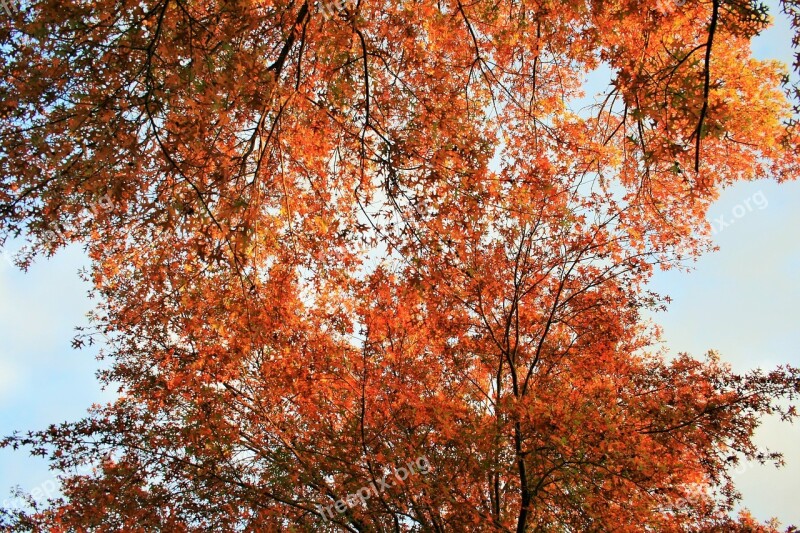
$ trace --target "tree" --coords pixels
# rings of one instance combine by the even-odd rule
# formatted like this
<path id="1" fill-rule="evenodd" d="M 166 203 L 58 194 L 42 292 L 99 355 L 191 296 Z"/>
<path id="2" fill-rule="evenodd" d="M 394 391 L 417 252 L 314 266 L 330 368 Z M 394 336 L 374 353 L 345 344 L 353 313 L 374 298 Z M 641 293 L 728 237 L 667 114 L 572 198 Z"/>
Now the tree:
<path id="1" fill-rule="evenodd" d="M 92 410 L 86 419 L 1 441 L 48 458 L 62 477 L 63 497 L 6 518 L 11 529 L 69 531 L 577 531 L 772 531 L 776 526 L 728 516 L 736 497 L 729 470 L 741 458 L 780 461 L 779 453 L 759 456 L 751 437 L 763 414 L 778 413 L 791 420 L 800 380 L 796 367 L 737 375 L 712 352 L 703 361 L 657 348 L 658 332 L 641 313 L 664 305 L 665 298 L 646 290 L 653 269 L 677 267 L 711 247 L 705 211 L 724 185 L 757 178 L 796 179 L 799 161 L 790 103 L 781 89 L 783 66 L 751 58 L 748 42 L 766 27 L 766 9 L 742 0 L 574 2 L 364 2 L 325 4 L 278 0 L 41 1 L 11 13 L 1 27 L 0 148 L 2 235 L 27 235 L 32 244 L 21 266 L 70 242 L 85 242 L 98 306 L 75 346 L 109 337 L 103 383 L 119 388 L 119 400 Z M 588 73 L 604 66 L 613 79 L 599 103 L 573 110 Z"/>

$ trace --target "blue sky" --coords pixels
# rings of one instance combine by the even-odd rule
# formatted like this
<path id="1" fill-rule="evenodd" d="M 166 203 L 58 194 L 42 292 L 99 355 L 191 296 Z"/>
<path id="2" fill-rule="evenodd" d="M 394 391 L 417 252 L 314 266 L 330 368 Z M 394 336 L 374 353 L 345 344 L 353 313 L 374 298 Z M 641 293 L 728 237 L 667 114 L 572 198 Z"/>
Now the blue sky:
<path id="1" fill-rule="evenodd" d="M 700 259 L 690 273 L 675 271 L 657 273 L 653 283 L 654 290 L 673 296 L 669 310 L 654 317 L 664 328 L 666 342 L 672 352 L 686 351 L 697 357 L 714 348 L 740 372 L 755 367 L 769 368 L 785 362 L 800 366 L 800 248 L 797 244 L 800 225 L 800 182 L 779 185 L 768 180 L 737 185 L 723 192 L 721 199 L 713 206 L 709 220 L 722 218 L 731 223 L 713 236 L 721 250 Z M 94 377 L 96 347 L 76 351 L 69 349 L 75 326 L 86 324 L 85 314 L 93 305 L 86 295 L 89 287 L 80 281 L 76 272 L 87 263 L 80 247 L 72 246 L 49 260 L 40 260 L 25 275 L 0 258 L 0 435 L 82 417 L 89 405 L 110 400 L 113 391 L 101 391 Z M 777 516 L 782 522 L 800 524 L 800 506 L 796 506 L 796 495 L 800 493 L 800 427 L 767 420 L 758 435 L 759 446 L 785 452 L 788 465 L 778 470 L 768 466 L 742 465 L 734 477 L 744 497 L 744 504 L 760 519 Z M 0 501 L 10 499 L 9 488 L 17 484 L 39 496 L 52 489 L 52 475 L 43 461 L 5 450 L 0 451 Z M 776 26 L 754 43 L 756 57 L 791 61 L 791 33 L 785 20 L 777 17 Z M 19 243 L 9 243 L 5 249 L 13 252 Z M 775 14 L 775 2 L 768 2 Z"/>
<path id="2" fill-rule="evenodd" d="M 779 185 L 774 182 L 760 181 L 735 186 L 723 192 L 721 199 L 713 206 L 709 217 L 712 221 L 722 216 L 731 223 L 713 236 L 720 250 L 701 258 L 690 273 L 675 271 L 657 273 L 653 284 L 655 291 L 672 295 L 673 301 L 668 311 L 654 316 L 664 329 L 665 341 L 672 353 L 687 352 L 698 357 L 713 348 L 739 372 L 758 367 L 768 369 L 787 362 L 800 367 L 800 308 L 800 249 L 797 238 L 800 225 L 800 182 Z M 780 469 L 756 464 L 739 466 L 734 479 L 744 498 L 744 504 L 760 519 L 778 517 L 783 523 L 800 525 L 800 508 L 797 504 L 797 496 L 800 492 L 800 424 L 784 424 L 768 418 L 757 434 L 758 447 L 784 452 L 787 465 Z M 749 211 L 743 207 L 754 195 L 767 200 L 766 208 Z"/>
<path id="3" fill-rule="evenodd" d="M 800 367 L 800 240 L 800 182 L 778 184 L 773 181 L 763 180 L 739 184 L 724 191 L 709 213 L 709 221 L 723 219 L 727 225 L 723 228 L 716 224 L 715 242 L 720 248 L 718 252 L 705 255 L 694 265 L 691 273 L 675 271 L 659 272 L 652 283 L 655 291 L 671 295 L 673 300 L 668 311 L 655 316 L 664 329 L 665 342 L 672 352 L 687 352 L 698 357 L 713 348 L 738 371 L 760 367 L 765 369 L 788 363 Z M 734 479 L 743 496 L 743 503 L 760 519 L 779 518 L 784 525 L 793 524 L 800 526 L 800 506 L 796 500 L 800 490 L 800 424 L 790 425 L 768 418 L 757 434 L 757 442 L 760 447 L 783 452 L 787 464 L 781 469 L 755 464 L 738 466 Z M 792 52 L 789 46 L 792 33 L 787 20 L 778 13 L 775 1 L 768 1 L 771 11 L 775 17 L 775 26 L 752 43 L 755 56 L 762 59 L 775 58 L 791 64 Z"/>

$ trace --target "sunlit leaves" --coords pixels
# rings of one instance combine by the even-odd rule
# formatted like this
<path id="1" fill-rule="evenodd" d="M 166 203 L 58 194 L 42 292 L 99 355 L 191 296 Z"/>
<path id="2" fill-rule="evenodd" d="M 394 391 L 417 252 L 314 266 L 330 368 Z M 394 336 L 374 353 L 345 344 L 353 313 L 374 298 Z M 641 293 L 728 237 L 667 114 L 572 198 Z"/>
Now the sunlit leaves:
<path id="1" fill-rule="evenodd" d="M 667 363 L 641 313 L 665 302 L 644 287 L 654 268 L 695 256 L 707 246 L 705 212 L 721 185 L 762 177 L 796 178 L 797 148 L 785 125 L 791 108 L 779 89 L 782 67 L 750 58 L 748 38 L 763 28 L 763 12 L 749 3 L 723 2 L 709 48 L 714 3 L 690 1 L 666 10 L 662 2 L 574 2 L 504 3 L 360 2 L 324 17 L 322 4 L 275 1 L 195 2 L 41 2 L 22 16 L 3 21 L 0 91 L 0 227 L 5 234 L 27 232 L 45 253 L 72 241 L 86 243 L 99 305 L 94 324 L 114 337 L 111 368 L 101 376 L 123 395 L 83 421 L 5 442 L 32 444 L 65 472 L 66 499 L 24 520 L 57 530 L 131 527 L 189 530 L 384 530 L 403 524 L 421 531 L 508 530 L 675 530 L 732 526 L 726 513 L 734 492 L 724 485 L 730 453 L 755 454 L 751 437 L 760 414 L 784 408 L 776 400 L 796 394 L 796 369 L 737 377 L 713 357 L 703 363 L 683 355 Z M 326 522 L 317 510 L 377 481 L 390 467 L 425 454 L 433 468 Z M 576 105 L 588 73 L 606 68 L 611 77 L 599 99 Z M 97 465 L 91 477 L 68 474 L 76 458 Z M 689 497 L 689 487 L 718 488 L 720 497 Z"/>

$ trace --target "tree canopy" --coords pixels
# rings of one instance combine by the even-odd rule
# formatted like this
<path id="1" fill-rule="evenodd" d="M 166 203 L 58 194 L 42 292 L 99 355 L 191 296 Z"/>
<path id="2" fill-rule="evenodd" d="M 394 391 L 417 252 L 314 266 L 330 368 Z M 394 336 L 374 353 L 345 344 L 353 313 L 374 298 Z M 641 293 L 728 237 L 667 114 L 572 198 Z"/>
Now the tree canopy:
<path id="1" fill-rule="evenodd" d="M 751 437 L 763 414 L 793 418 L 800 373 L 795 367 L 737 374 L 713 351 L 703 359 L 667 352 L 644 313 L 666 303 L 646 287 L 654 269 L 680 266 L 712 247 L 705 213 L 722 188 L 747 179 L 796 180 L 800 161 L 785 66 L 752 58 L 749 41 L 768 26 L 767 10 L 750 0 L 489 1 L 427 0 L 320 2 L 293 0 L 37 0 L 10 10 L 0 24 L 0 235 L 28 237 L 31 247 L 18 257 L 21 267 L 74 241 L 86 246 L 97 307 L 73 343 L 78 348 L 106 336 L 104 383 L 119 389 L 117 401 L 93 408 L 86 418 L 0 441 L 48 458 L 61 476 L 63 496 L 24 512 L 6 512 L 4 525 L 18 531 L 773 531 L 776 526 L 729 513 L 737 495 L 729 471 L 739 458 L 780 461 L 780 455 L 759 456 Z M 607 72 L 610 82 L 595 103 L 581 100 L 588 75 Z"/>

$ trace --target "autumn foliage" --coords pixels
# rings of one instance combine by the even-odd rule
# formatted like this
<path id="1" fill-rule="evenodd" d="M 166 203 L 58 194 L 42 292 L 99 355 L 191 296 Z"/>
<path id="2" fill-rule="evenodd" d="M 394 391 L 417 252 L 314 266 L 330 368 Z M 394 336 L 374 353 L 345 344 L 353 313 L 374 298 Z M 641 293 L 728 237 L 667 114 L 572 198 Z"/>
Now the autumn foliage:
<path id="1" fill-rule="evenodd" d="M 118 401 L 93 409 L 86 419 L 1 441 L 46 457 L 62 477 L 63 497 L 24 513 L 8 513 L 5 524 L 19 531 L 772 531 L 775 526 L 729 514 L 736 495 L 729 473 L 737 460 L 756 458 L 753 432 L 764 414 L 796 415 L 789 402 L 800 390 L 798 368 L 736 375 L 713 351 L 703 360 L 664 351 L 644 313 L 665 303 L 646 288 L 654 268 L 680 266 L 710 247 L 706 210 L 723 186 L 757 178 L 796 179 L 800 171 L 791 104 L 781 85 L 786 67 L 750 57 L 750 40 L 767 26 L 765 10 L 745 0 L 486 1 L 367 0 L 332 6 L 292 0 L 38 0 L 4 18 L 0 26 L 0 235 L 26 235 L 33 247 L 18 258 L 22 266 L 71 242 L 85 243 L 97 307 L 75 346 L 106 339 L 104 381 L 120 391 Z M 331 516 L 318 512 L 383 479 L 391 469 L 422 457 L 431 464 L 428 473 L 416 473 Z M 611 78 L 598 100 L 580 100 L 587 76 L 593 71 Z"/>

